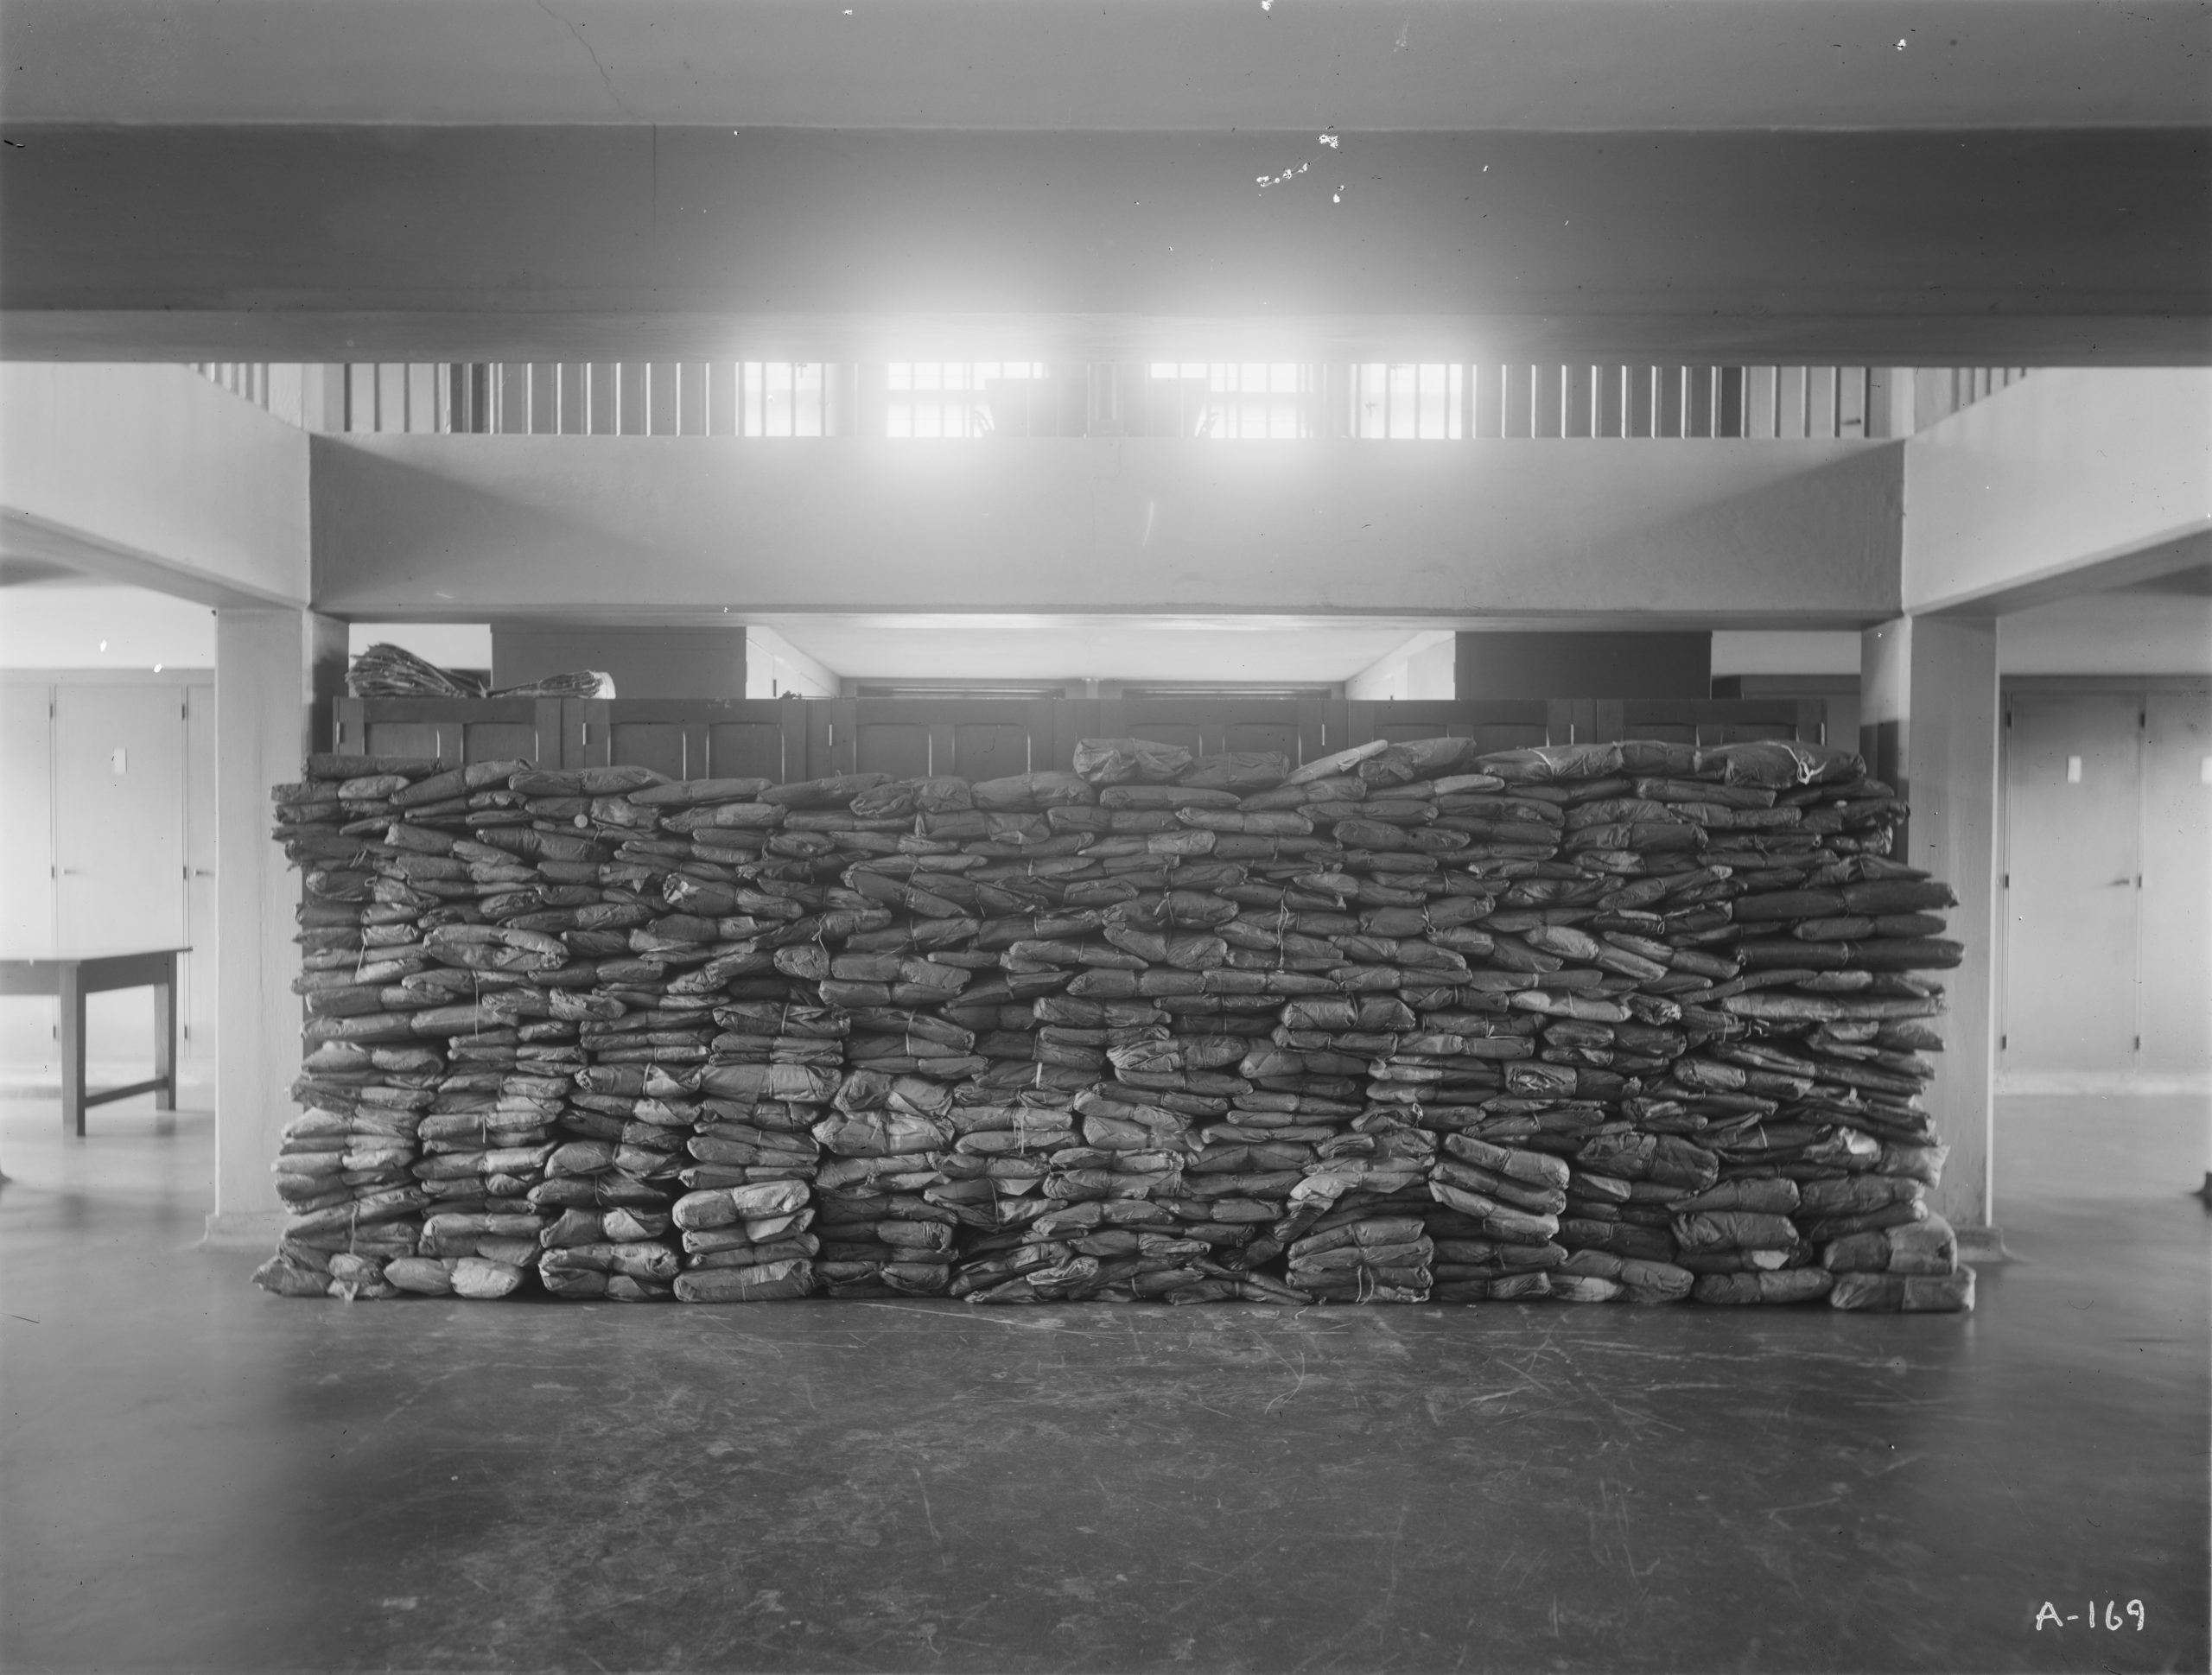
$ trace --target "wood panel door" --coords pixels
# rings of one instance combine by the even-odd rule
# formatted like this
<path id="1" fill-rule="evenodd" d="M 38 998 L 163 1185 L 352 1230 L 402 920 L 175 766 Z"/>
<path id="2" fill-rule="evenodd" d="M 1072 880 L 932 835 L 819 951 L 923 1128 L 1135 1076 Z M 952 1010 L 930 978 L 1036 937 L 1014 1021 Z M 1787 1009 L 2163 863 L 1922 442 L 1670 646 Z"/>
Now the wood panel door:
<path id="1" fill-rule="evenodd" d="M 2008 1074 L 2119 1073 L 2135 1067 L 2139 1034 L 2137 957 L 2139 902 L 2141 697 L 2129 693 L 2017 694 L 2005 699 L 2003 1005 L 1999 1063 Z"/>
<path id="2" fill-rule="evenodd" d="M 804 777 L 804 731 L 799 700 L 780 703 L 778 714 L 766 719 L 708 719 L 704 724 L 707 777 L 762 777 L 780 783 Z"/>
<path id="3" fill-rule="evenodd" d="M 39 954 L 49 950 L 54 936 L 54 864 L 53 850 L 52 758 L 52 685 L 0 683 L 0 949 L 10 954 Z"/>
<path id="4" fill-rule="evenodd" d="M 65 950 L 179 946 L 185 942 L 184 779 L 188 746 L 184 698 L 175 685 L 63 684 L 55 687 L 54 782 L 55 921 L 59 946 Z"/>
<path id="5" fill-rule="evenodd" d="M 2141 927 L 2141 1039 L 2138 1067 L 2145 1075 L 2202 1077 L 2212 1073 L 2212 691 L 2152 691 L 2145 697 L 2143 754 Z"/>
<path id="6" fill-rule="evenodd" d="M 1402 701 L 1349 701 L 1343 704 L 1342 739 L 1332 734 L 1332 749 L 1353 746 L 1380 739 L 1393 743 L 1440 737 L 1472 738 L 1482 752 L 1524 748 L 1567 740 L 1548 700 L 1497 700 L 1493 701 L 1405 700 Z"/>
<path id="7" fill-rule="evenodd" d="M 52 775 L 52 685 L 0 682 L 0 951 L 15 956 L 50 953 L 54 934 Z M 48 1081 L 56 1074 L 55 1003 L 43 997 L 0 997 L 0 1065 L 5 1066 L 11 1082 L 28 1075 Z"/>
<path id="8" fill-rule="evenodd" d="M 211 1066 L 215 1056 L 219 853 L 215 766 L 215 709 L 213 685 L 207 682 L 185 688 L 186 752 L 184 833 L 185 933 L 192 951 L 180 962 L 180 1054 L 186 1058 Z"/>
<path id="9" fill-rule="evenodd" d="M 1825 704 L 1818 698 L 1678 700 L 1638 699 L 1592 701 L 1591 738 L 1604 740 L 1644 739 L 1707 747 L 1768 739 L 1796 739 L 1820 743 L 1825 730 Z"/>
<path id="10" fill-rule="evenodd" d="M 1249 700 L 1196 697 L 1186 700 L 1157 697 L 1101 701 L 1098 720 L 1101 737 L 1130 737 L 1184 747 L 1198 757 L 1231 752 L 1275 752 L 1297 765 L 1338 747 L 1328 742 L 1326 720 L 1329 701 L 1322 698 Z"/>
<path id="11" fill-rule="evenodd" d="M 334 703 L 334 748 L 342 753 L 435 758 L 448 765 L 518 759 L 548 767 L 560 765 L 563 701 L 530 699 L 461 700 L 441 698 L 343 698 Z"/>
<path id="12" fill-rule="evenodd" d="M 808 777 L 806 739 L 808 706 L 799 701 L 741 700 L 570 700 L 563 706 L 563 766 L 636 765 L 648 767 L 677 779 L 712 777 L 760 777 L 779 782 Z"/>
<path id="13" fill-rule="evenodd" d="M 1056 726 L 1052 700 L 972 699 L 918 700 L 832 700 L 823 705 L 833 771 L 885 772 L 897 778 L 950 774 L 981 781 L 1021 773 L 1052 765 Z"/>

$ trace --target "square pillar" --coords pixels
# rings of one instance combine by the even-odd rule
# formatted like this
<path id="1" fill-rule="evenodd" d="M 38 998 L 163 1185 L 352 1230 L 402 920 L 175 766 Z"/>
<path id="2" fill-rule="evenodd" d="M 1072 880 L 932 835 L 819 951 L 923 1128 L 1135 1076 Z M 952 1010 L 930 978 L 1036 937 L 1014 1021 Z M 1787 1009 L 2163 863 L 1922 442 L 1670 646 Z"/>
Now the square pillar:
<path id="1" fill-rule="evenodd" d="M 301 609 L 222 609 L 217 612 L 216 683 L 217 882 L 216 1197 L 204 1241 L 211 1247 L 272 1249 L 284 1218 L 268 1167 L 292 1111 L 288 1088 L 299 1071 L 302 1003 L 290 987 L 302 968 L 295 935 L 299 884 L 270 834 L 270 786 L 301 777 L 304 756 L 327 730 L 328 700 L 343 672 L 346 651 L 344 625 Z"/>
<path id="2" fill-rule="evenodd" d="M 1911 807 L 1897 858 L 1952 885 L 1961 904 L 1949 916 L 1948 934 L 1965 946 L 1961 965 L 1942 974 L 1950 1008 L 1942 1023 L 1946 1044 L 1927 1097 L 1937 1138 L 1951 1148 L 1935 1205 L 1959 1231 L 1962 1249 L 1987 1259 L 2002 1256 L 1993 1199 L 1993 1092 L 1995 1063 L 1994 932 L 1997 921 L 1999 758 L 1998 624 L 1993 618 L 1904 617 L 1863 632 L 1860 747 L 1872 773 L 1894 784 Z"/>

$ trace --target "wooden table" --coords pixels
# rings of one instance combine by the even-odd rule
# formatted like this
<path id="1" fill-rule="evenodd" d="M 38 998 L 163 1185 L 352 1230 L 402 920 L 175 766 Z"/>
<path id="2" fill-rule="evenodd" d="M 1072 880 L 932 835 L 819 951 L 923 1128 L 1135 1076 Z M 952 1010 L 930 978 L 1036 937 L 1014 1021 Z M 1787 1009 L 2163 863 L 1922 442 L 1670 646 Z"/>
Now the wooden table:
<path id="1" fill-rule="evenodd" d="M 181 947 L 141 950 L 86 951 L 34 957 L 0 957 L 0 994 L 51 994 L 59 999 L 62 1118 L 66 1134 L 86 1135 L 86 1107 L 153 1091 L 157 1110 L 174 1110 L 175 1096 L 177 956 L 189 949 Z M 141 1082 L 89 1093 L 86 1087 L 86 999 L 90 993 L 149 987 L 155 991 L 155 1075 Z"/>

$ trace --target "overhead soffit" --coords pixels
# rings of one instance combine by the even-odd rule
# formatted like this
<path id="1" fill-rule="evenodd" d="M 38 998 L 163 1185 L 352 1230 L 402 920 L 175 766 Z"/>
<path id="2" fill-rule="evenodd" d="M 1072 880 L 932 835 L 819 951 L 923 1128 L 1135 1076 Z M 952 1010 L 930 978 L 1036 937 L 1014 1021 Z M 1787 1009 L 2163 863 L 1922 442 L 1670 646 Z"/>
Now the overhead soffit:
<path id="1" fill-rule="evenodd" d="M 667 358 L 738 352 L 850 359 L 936 345 L 1104 358 L 1188 345 L 1244 354 L 1938 365 L 2195 364 L 2206 356 L 2201 182 L 2212 124 L 2212 8 L 2044 0 L 0 0 L 7 157 L 0 352 L 9 358 L 397 360 Z"/>
<path id="2" fill-rule="evenodd" d="M 60 585 L 74 586 L 107 585 L 104 578 L 94 577 L 68 565 L 41 557 L 19 555 L 10 552 L 0 551 L 0 587 Z"/>
<path id="3" fill-rule="evenodd" d="M 6 115 L 10 123 L 639 124 L 832 128 L 1446 130 L 2198 125 L 2212 115 L 2212 14 L 2198 5 L 2016 0 L 1111 0 L 1081 6 L 1035 0 L 6 0 Z"/>
<path id="4" fill-rule="evenodd" d="M 869 358 L 861 340 L 943 339 L 936 330 L 871 331 L 867 322 L 943 322 L 953 335 L 1038 354 L 1141 358 L 1164 341 L 1224 343 L 1212 323 L 1244 321 L 1287 359 L 1389 342 L 1476 358 L 1870 365 L 2195 364 L 2204 357 L 2207 141 L 2191 131 L 1360 135 L 1332 151 L 1305 134 L 896 134 L 701 128 L 245 126 L 158 129 L 97 125 L 20 130 L 0 166 L 0 292 L 7 353 L 20 358 L 377 360 L 699 358 L 758 342 L 774 358 Z"/>
<path id="5" fill-rule="evenodd" d="M 2130 584 L 2124 591 L 2138 593 L 2170 597 L 2212 598 L 2212 562 L 2195 566 Z"/>

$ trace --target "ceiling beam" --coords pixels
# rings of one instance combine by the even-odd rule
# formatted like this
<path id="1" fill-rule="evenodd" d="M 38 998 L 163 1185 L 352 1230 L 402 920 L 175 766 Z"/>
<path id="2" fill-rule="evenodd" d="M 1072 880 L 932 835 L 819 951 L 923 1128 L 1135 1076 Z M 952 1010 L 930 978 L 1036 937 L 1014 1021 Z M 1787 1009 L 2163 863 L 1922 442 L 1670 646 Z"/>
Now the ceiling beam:
<path id="1" fill-rule="evenodd" d="M 0 352 L 13 358 L 548 359 L 781 356 L 853 359 L 959 342 L 988 352 L 1116 358 L 1157 352 L 1881 365 L 2159 365 L 2212 361 L 2212 143 L 2193 130 L 1948 133 L 1348 134 L 1332 149 L 1313 134 L 870 133 L 685 128 L 16 127 L 0 153 Z"/>
<path id="2" fill-rule="evenodd" d="M 2202 124 L 2207 117 L 2207 16 L 2185 0 L 1086 0 L 1083 5 L 963 0 L 8 0 L 7 97 L 12 119 L 177 124 L 209 122 L 491 123 L 1026 130 L 1522 130 L 1982 128 Z"/>
<path id="3" fill-rule="evenodd" d="M 2024 380 L 1917 432 L 1906 444 L 1904 600 L 1908 611 L 1996 614 L 2152 579 L 2202 562 L 2212 534 L 2212 372 L 2193 369 L 2123 371 L 2053 370 Z"/>
<path id="4" fill-rule="evenodd" d="M 1534 622 L 1593 616 L 1716 626 L 1857 626 L 1898 613 L 1904 444 L 1847 441 L 1382 444 L 1347 441 L 1211 446 L 1175 439 L 913 442 L 853 438 L 823 441 L 401 435 L 313 439 L 315 608 L 355 620 L 550 616 L 612 621 L 705 622 L 755 613 L 1311 615 Z"/>
<path id="5" fill-rule="evenodd" d="M 304 605 L 310 581 L 309 437 L 182 366 L 14 365 L 0 370 L 0 555 L 220 606 Z"/>

